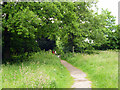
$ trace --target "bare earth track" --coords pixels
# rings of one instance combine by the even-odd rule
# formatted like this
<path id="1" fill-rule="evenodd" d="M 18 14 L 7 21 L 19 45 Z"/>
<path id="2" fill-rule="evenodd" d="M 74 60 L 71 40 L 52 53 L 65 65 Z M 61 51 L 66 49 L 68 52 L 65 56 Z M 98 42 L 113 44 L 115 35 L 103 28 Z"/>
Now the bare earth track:
<path id="1" fill-rule="evenodd" d="M 67 68 L 71 75 L 74 79 L 74 83 L 71 88 L 91 88 L 91 81 L 90 81 L 84 77 L 86 77 L 86 74 L 80 70 L 73 66 L 67 62 L 63 60 L 61 60 L 61 63 Z"/>

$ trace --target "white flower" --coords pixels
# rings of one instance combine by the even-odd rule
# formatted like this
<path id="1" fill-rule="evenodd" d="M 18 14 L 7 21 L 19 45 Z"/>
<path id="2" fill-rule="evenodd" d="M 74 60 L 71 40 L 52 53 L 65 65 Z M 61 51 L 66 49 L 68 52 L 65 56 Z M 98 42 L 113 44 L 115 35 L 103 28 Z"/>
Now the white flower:
<path id="1" fill-rule="evenodd" d="M 89 41 L 87 37 L 84 41 L 89 43 Z"/>
<path id="2" fill-rule="evenodd" d="M 85 22 L 86 21 L 82 21 L 83 25 Z"/>
<path id="3" fill-rule="evenodd" d="M 93 41 L 93 39 L 91 42 L 92 45 Z"/>
<path id="4" fill-rule="evenodd" d="M 40 9 L 43 10 L 43 8 Z"/>
<path id="5" fill-rule="evenodd" d="M 37 18 L 40 20 L 41 20 L 41 18 Z"/>
<path id="6" fill-rule="evenodd" d="M 80 9 L 80 6 L 78 6 L 78 9 Z"/>
<path id="7" fill-rule="evenodd" d="M 3 1 L 0 2 L 2 5 L 3 3 Z"/>
<path id="8" fill-rule="evenodd" d="M 87 21 L 85 22 L 89 23 L 91 22 Z"/>
<path id="9" fill-rule="evenodd" d="M 108 35 L 104 35 L 107 37 L 108 37 Z"/>
<path id="10" fill-rule="evenodd" d="M 49 20 L 53 20 L 53 18 L 49 18 Z"/>
<path id="11" fill-rule="evenodd" d="M 87 37 L 84 41 L 92 44 L 93 43 L 95 42 L 93 40 L 89 40 Z"/>
<path id="12" fill-rule="evenodd" d="M 2 16 L 2 17 L 6 16 L 6 14 L 5 12 Z"/>
<path id="13" fill-rule="evenodd" d="M 82 20 L 79 21 L 82 22 Z"/>
<path id="14" fill-rule="evenodd" d="M 63 22 L 61 21 L 60 21 L 61 23 Z"/>
<path id="15" fill-rule="evenodd" d="M 54 23 L 54 21 L 50 21 L 53 23 Z"/>
<path id="16" fill-rule="evenodd" d="M 115 30 L 112 30 L 112 32 L 115 32 Z"/>
<path id="17" fill-rule="evenodd" d="M 58 59 L 60 56 L 61 55 L 58 55 Z"/>

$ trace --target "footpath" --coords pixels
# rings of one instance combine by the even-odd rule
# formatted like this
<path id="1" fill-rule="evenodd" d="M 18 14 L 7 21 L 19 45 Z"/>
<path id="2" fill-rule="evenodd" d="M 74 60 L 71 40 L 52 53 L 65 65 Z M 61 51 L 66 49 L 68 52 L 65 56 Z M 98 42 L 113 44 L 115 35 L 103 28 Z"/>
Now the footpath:
<path id="1" fill-rule="evenodd" d="M 74 83 L 71 88 L 91 88 L 91 84 L 92 82 L 85 78 L 86 76 L 86 74 L 80 70 L 73 66 L 67 62 L 63 60 L 61 60 L 61 63 L 67 68 L 71 75 L 74 79 Z"/>

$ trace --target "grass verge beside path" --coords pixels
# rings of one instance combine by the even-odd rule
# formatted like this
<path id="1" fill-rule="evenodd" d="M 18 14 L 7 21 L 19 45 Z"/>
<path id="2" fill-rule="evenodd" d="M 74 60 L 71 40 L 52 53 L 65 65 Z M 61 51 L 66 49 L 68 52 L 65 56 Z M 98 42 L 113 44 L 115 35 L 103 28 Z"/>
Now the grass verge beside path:
<path id="1" fill-rule="evenodd" d="M 112 51 L 100 51 L 99 54 L 89 54 L 91 55 L 85 54 L 74 54 L 74 56 L 72 57 L 67 57 L 66 60 L 67 61 L 73 65 L 74 66 L 75 66 L 80 69 L 87 74 L 88 77 L 87 78 L 92 81 L 92 88 L 118 88 L 118 52 Z"/>
<path id="2" fill-rule="evenodd" d="M 2 89 L 2 70 L 0 65 L 0 90 Z"/>
<path id="3" fill-rule="evenodd" d="M 70 75 L 70 74 L 66 68 L 60 63 L 60 59 L 51 53 L 47 52 L 38 52 L 29 57 L 28 61 L 26 61 L 20 64 L 16 64 L 10 65 L 11 64 L 3 65 L 2 66 L 2 88 L 70 88 L 73 83 L 73 79 Z"/>

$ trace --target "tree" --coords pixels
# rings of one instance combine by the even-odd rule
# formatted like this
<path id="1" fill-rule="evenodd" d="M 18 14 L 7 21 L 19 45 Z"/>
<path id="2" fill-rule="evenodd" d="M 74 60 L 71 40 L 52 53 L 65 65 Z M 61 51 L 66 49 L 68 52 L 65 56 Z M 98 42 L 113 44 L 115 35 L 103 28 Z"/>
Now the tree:
<path id="1" fill-rule="evenodd" d="M 3 35 L 3 57 L 8 59 L 9 58 L 14 54 L 22 54 L 26 52 L 33 52 L 38 50 L 38 48 L 44 49 L 45 48 L 46 50 L 50 49 L 46 47 L 47 45 L 45 47 L 46 42 L 50 47 L 51 42 L 53 43 L 54 41 L 54 44 L 52 48 L 56 48 L 55 47 L 59 49 L 59 51 L 64 52 L 72 51 L 72 47 L 74 46 L 76 51 L 82 51 L 80 50 L 90 49 L 94 47 L 98 47 L 99 49 L 102 45 L 103 46 L 107 47 L 109 43 L 113 44 L 118 48 L 118 43 L 116 44 L 110 42 L 115 41 L 112 36 L 112 38 L 111 39 L 112 30 L 117 28 L 114 25 L 115 18 L 112 16 L 108 10 L 103 10 L 101 14 L 96 13 L 91 9 L 92 5 L 94 5 L 97 3 L 89 2 L 5 2 L 1 5 L 3 6 L 2 19 L 3 25 L 2 29 Z M 43 40 L 45 40 L 45 44 L 43 44 Z M 115 34 L 118 31 L 116 30 Z"/>
<path id="2" fill-rule="evenodd" d="M 42 24 L 42 22 L 34 12 L 29 10 L 29 7 L 23 8 L 24 2 L 21 6 L 21 3 L 16 3 L 12 2 L 10 3 L 3 3 L 3 11 L 2 15 L 3 21 L 3 25 L 2 29 L 3 33 L 3 57 L 8 59 L 9 57 L 10 59 L 10 54 L 15 53 L 21 53 L 25 52 L 25 49 L 24 45 L 25 43 L 30 45 L 29 43 L 26 43 L 26 40 L 30 40 L 35 38 L 35 32 L 37 31 L 37 27 L 41 22 Z M 32 46 L 33 44 L 31 43 Z M 31 48 L 33 47 L 28 47 Z"/>
<path id="3" fill-rule="evenodd" d="M 112 14 L 111 16 L 111 11 L 110 13 L 107 9 L 105 10 L 102 9 L 102 11 L 100 15 L 101 25 L 98 25 L 100 28 L 99 32 L 100 30 L 100 35 L 103 35 L 99 37 L 103 37 L 102 38 L 99 42 L 101 41 L 101 44 L 98 46 L 96 47 L 99 47 L 101 49 L 114 49 L 118 47 L 117 45 L 116 47 L 116 43 L 115 43 L 117 39 L 116 34 L 115 36 L 114 31 L 117 31 L 117 26 L 115 24 L 115 18 Z M 103 27 L 100 27 L 101 26 Z"/>

